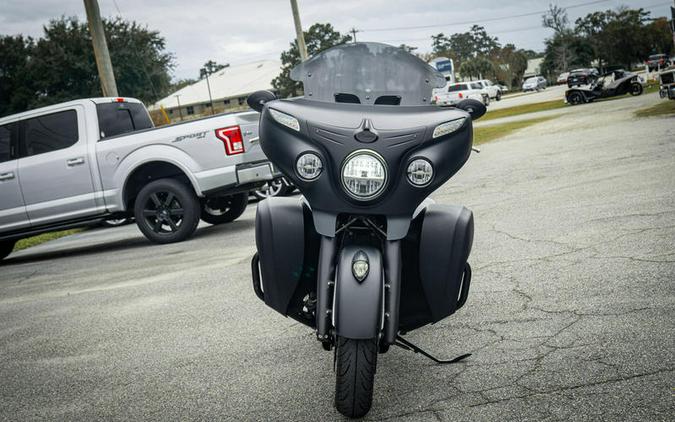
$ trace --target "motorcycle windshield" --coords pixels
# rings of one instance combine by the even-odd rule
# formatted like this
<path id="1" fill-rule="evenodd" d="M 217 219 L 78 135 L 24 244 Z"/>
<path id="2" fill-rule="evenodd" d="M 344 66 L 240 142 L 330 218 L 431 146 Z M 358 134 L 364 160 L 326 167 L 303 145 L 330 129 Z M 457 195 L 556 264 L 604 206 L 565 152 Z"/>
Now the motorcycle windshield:
<path id="1" fill-rule="evenodd" d="M 367 42 L 344 44 L 325 50 L 293 68 L 290 75 L 292 79 L 303 83 L 305 98 L 312 101 L 388 105 L 429 105 L 433 89 L 444 87 L 446 83 L 445 76 L 417 57 L 400 48 L 384 44 Z"/>

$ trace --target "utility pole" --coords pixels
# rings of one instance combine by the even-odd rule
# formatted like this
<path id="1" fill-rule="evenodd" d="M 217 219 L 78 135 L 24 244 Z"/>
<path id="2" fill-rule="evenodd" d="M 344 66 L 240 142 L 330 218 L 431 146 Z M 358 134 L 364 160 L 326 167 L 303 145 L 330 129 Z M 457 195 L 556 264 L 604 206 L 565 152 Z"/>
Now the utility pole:
<path id="1" fill-rule="evenodd" d="M 350 31 L 347 32 L 350 32 L 352 35 L 352 42 L 356 43 L 357 42 L 356 35 L 357 32 L 361 32 L 353 27 L 352 27 Z"/>
<path id="2" fill-rule="evenodd" d="M 182 109 L 180 104 L 180 100 L 179 99 L 180 95 L 175 95 L 173 96 L 177 99 L 179 114 L 181 122 L 182 121 L 183 121 Z"/>
<path id="3" fill-rule="evenodd" d="M 301 23 L 298 9 L 297 0 L 290 0 L 296 32 L 297 42 L 301 59 L 301 61 L 305 61 L 308 57 L 308 55 Z"/>
<path id="4" fill-rule="evenodd" d="M 209 75 L 207 71 L 206 74 L 206 76 L 207 88 L 209 96 L 210 103 L 211 115 L 215 114 L 214 113 L 213 103 L 212 96 L 209 79 Z"/>
<path id="5" fill-rule="evenodd" d="M 102 90 L 103 96 L 110 97 L 118 97 L 118 93 L 112 65 L 101 19 L 99 6 L 97 0 L 84 0 L 85 7 L 89 29 L 92 39 L 93 48 Z"/>

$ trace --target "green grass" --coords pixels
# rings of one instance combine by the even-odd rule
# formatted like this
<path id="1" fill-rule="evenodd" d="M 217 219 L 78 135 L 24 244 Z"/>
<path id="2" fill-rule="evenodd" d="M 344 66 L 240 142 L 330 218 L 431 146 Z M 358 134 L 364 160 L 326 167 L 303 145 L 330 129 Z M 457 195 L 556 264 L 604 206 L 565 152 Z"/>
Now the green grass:
<path id="1" fill-rule="evenodd" d="M 563 98 L 560 99 L 530 104 L 526 104 L 488 112 L 480 121 L 484 121 L 513 116 L 535 112 L 550 110 L 566 107 Z"/>
<path id="2" fill-rule="evenodd" d="M 474 128 L 474 145 L 486 143 L 510 134 L 515 131 L 543 122 L 556 118 L 558 116 L 548 116 L 545 117 L 530 119 L 495 125 Z"/>
<path id="3" fill-rule="evenodd" d="M 83 231 L 83 229 L 72 229 L 68 230 L 46 233 L 31 237 L 19 240 L 16 244 L 13 251 L 17 251 L 35 246 L 53 240 L 66 236 L 71 235 Z"/>
<path id="4" fill-rule="evenodd" d="M 665 116 L 670 115 L 675 116 L 675 100 L 667 100 L 663 99 L 665 100 L 660 100 L 660 102 L 652 106 L 640 109 L 633 113 L 638 117 L 644 117 Z"/>

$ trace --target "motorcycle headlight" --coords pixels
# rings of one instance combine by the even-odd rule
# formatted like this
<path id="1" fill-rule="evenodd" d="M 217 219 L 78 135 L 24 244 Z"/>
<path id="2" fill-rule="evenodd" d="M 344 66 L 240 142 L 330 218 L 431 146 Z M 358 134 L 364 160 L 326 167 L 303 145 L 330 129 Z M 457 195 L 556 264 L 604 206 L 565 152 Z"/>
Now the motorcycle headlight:
<path id="1" fill-rule="evenodd" d="M 414 159 L 409 165 L 407 169 L 407 176 L 409 181 L 414 185 L 418 187 L 422 187 L 428 184 L 431 180 L 433 176 L 433 167 L 430 162 L 424 159 Z"/>
<path id="2" fill-rule="evenodd" d="M 342 184 L 348 194 L 354 198 L 360 200 L 367 200 L 375 198 L 382 193 L 387 181 L 387 174 L 385 161 L 380 155 L 373 151 L 369 150 L 356 150 L 346 158 L 342 167 Z"/>
<path id="3" fill-rule="evenodd" d="M 307 181 L 311 181 L 317 178 L 321 173 L 323 166 L 322 161 L 319 156 L 313 153 L 306 153 L 299 156 L 296 162 L 296 172 L 300 178 Z"/>
<path id="4" fill-rule="evenodd" d="M 275 121 L 283 125 L 296 131 L 300 131 L 300 126 L 298 120 L 292 116 L 278 111 L 270 108 L 269 110 L 271 115 Z"/>
<path id="5" fill-rule="evenodd" d="M 446 122 L 439 125 L 433 130 L 432 138 L 437 138 L 446 135 L 455 131 L 461 127 L 464 124 L 465 118 L 461 118 Z"/>

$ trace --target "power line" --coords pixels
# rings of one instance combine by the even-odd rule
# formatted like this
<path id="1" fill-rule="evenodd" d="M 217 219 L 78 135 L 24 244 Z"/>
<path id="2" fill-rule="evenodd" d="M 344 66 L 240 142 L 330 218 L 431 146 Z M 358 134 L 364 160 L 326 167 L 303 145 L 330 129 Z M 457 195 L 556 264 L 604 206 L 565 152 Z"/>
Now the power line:
<path id="1" fill-rule="evenodd" d="M 542 11 L 531 12 L 520 14 L 505 16 L 484 19 L 467 21 L 461 21 L 439 24 L 415 26 L 381 28 L 365 29 L 360 32 L 375 32 L 398 31 L 405 30 L 426 29 L 439 27 L 464 25 L 473 24 L 480 24 L 486 22 L 491 22 L 516 18 L 539 15 L 548 12 L 548 10 L 540 10 Z M 579 3 L 564 7 L 565 10 L 607 2 L 614 0 L 595 0 L 589 2 Z"/>

